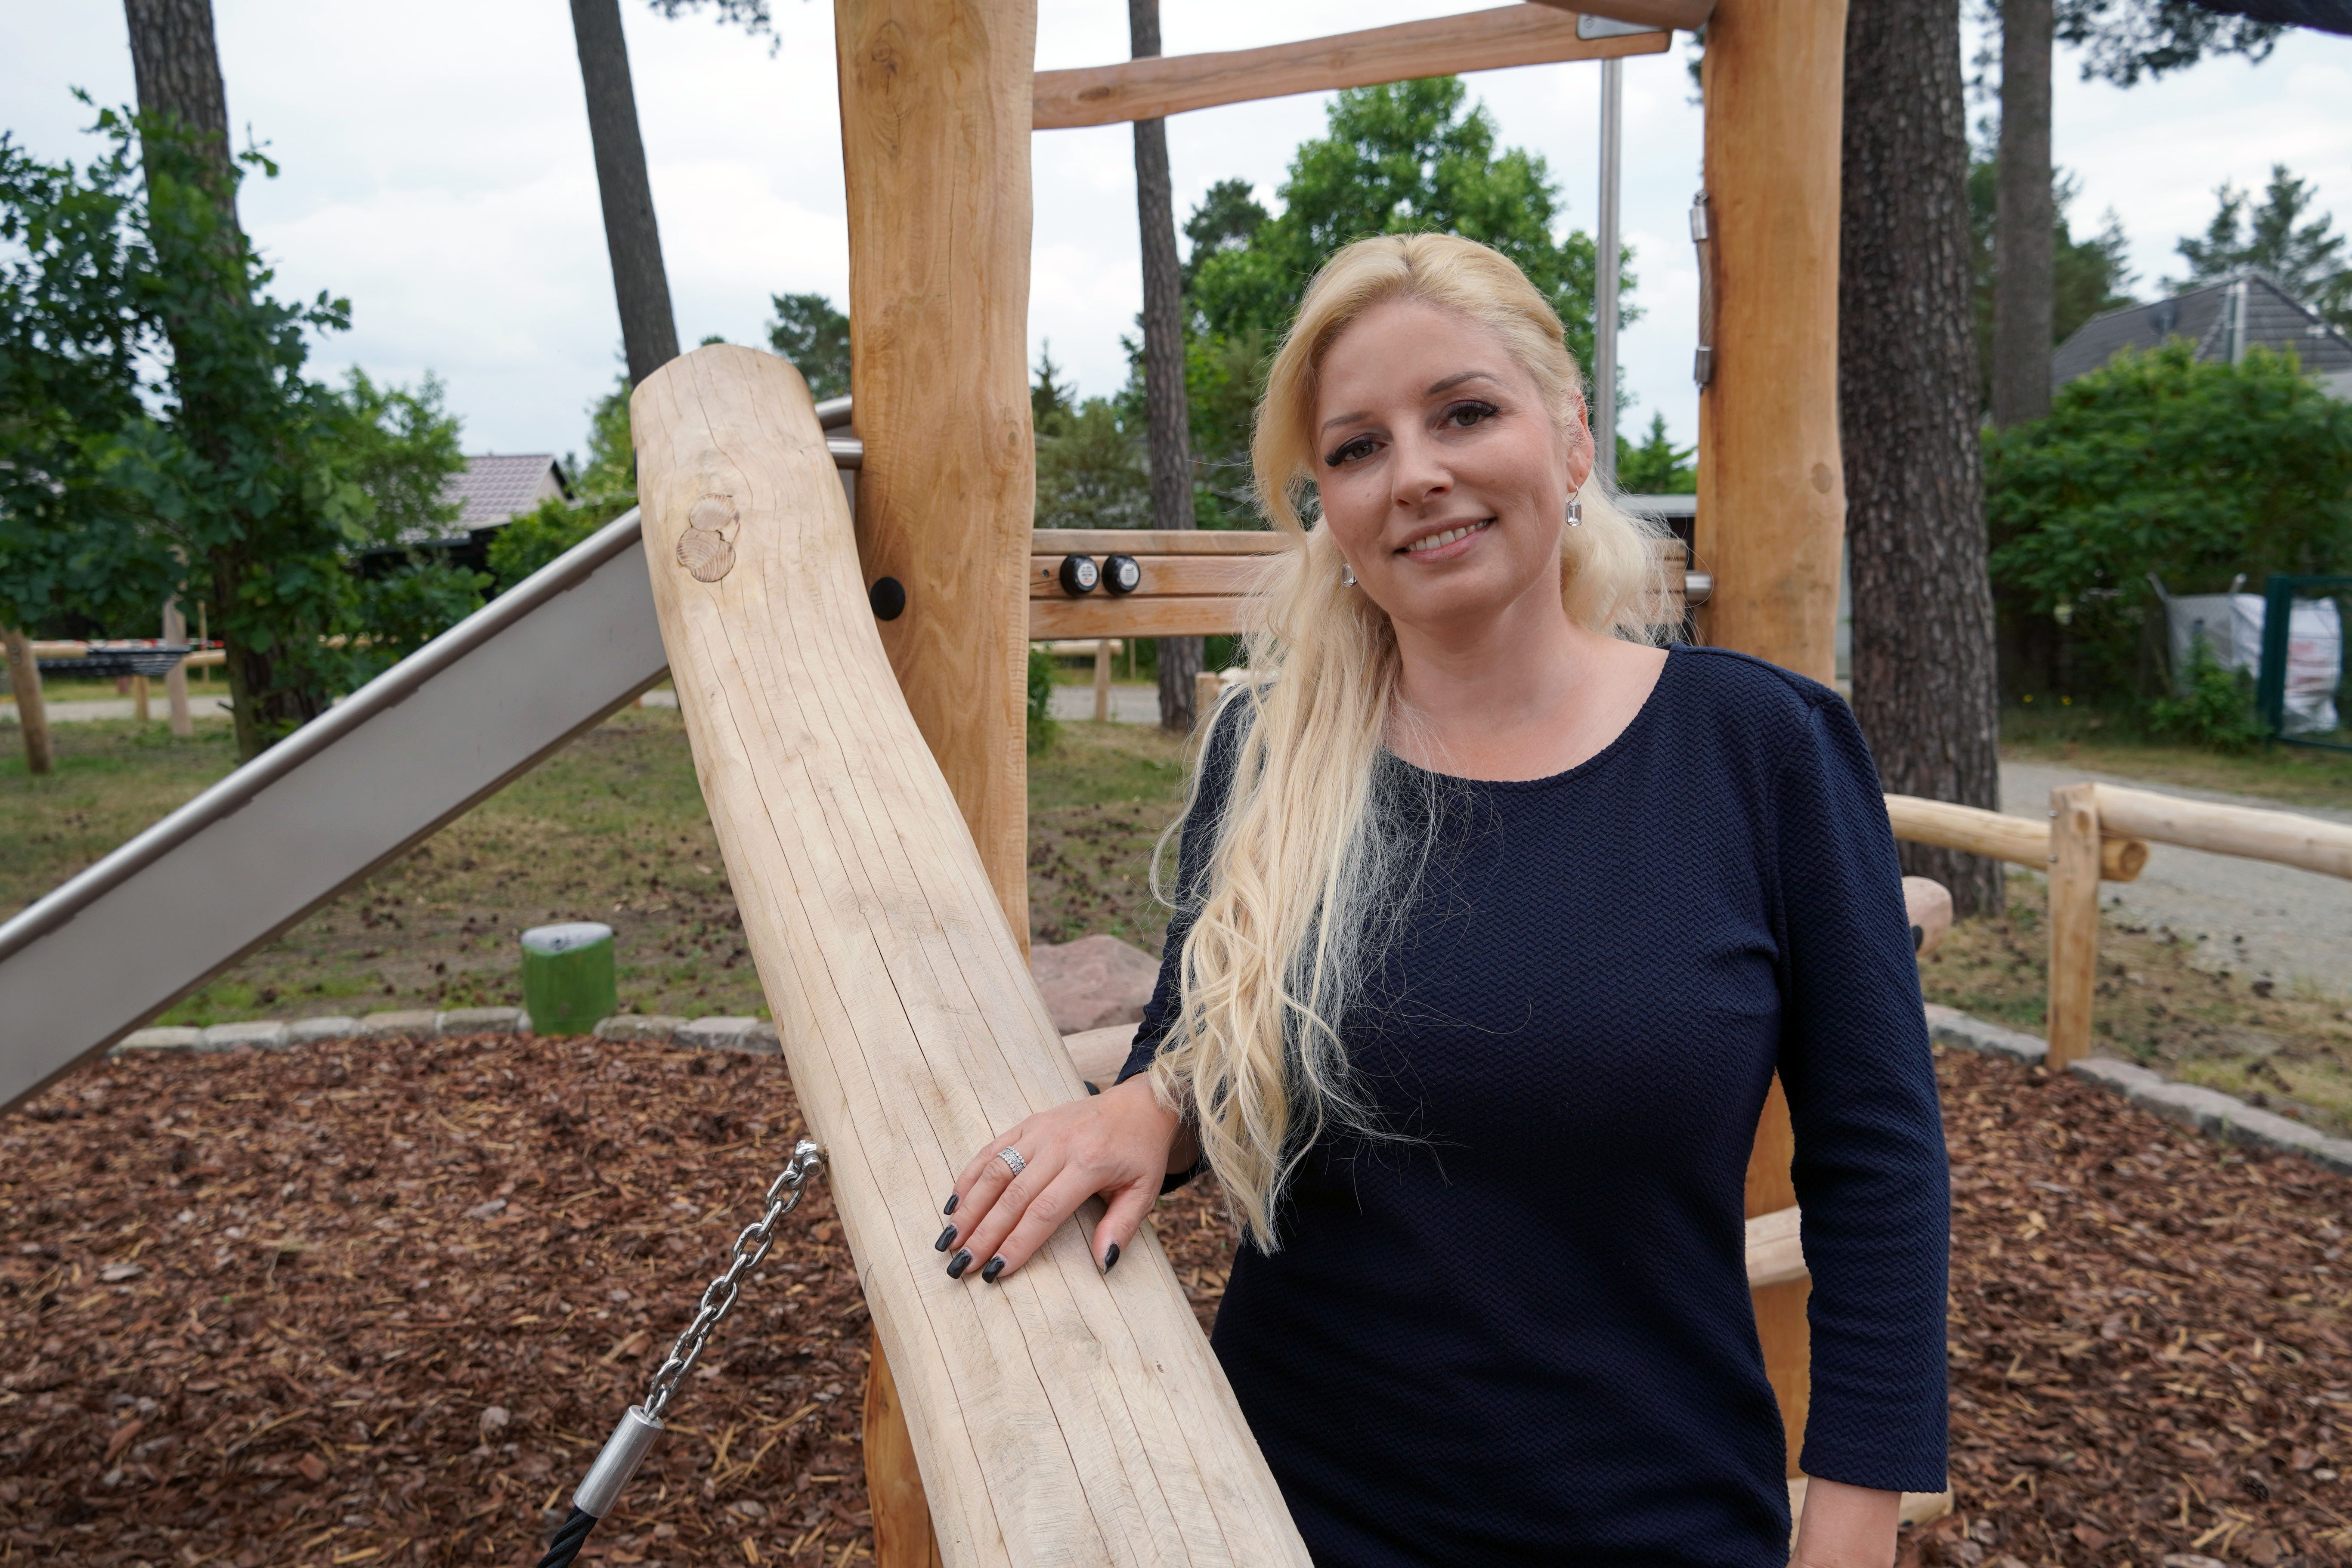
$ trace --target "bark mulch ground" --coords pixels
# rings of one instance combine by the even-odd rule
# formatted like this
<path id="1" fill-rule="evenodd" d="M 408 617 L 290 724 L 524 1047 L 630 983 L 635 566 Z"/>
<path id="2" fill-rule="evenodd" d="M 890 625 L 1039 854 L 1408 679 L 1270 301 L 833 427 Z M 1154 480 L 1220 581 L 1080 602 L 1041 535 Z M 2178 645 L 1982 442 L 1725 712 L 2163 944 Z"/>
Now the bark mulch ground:
<path id="1" fill-rule="evenodd" d="M 528 1563 L 618 1411 L 634 1399 L 800 1129 L 786 1074 L 775 1059 L 532 1038 L 310 1047 L 280 1054 L 118 1058 L 68 1079 L 0 1127 L 0 1563 Z M 2309 1166 L 2205 1142 L 2088 1086 L 1954 1052 L 1940 1061 L 1955 1175 L 1953 1468 L 1959 1510 L 1906 1544 L 1906 1563 L 2142 1564 L 2189 1553 L 2256 1567 L 2352 1562 L 2351 1333 L 2345 1255 L 2352 1185 Z M 672 1428 L 594 1545 L 604 1563 L 851 1563 L 872 1552 L 857 1435 L 867 1320 L 822 1184 L 797 1215 L 675 1409 Z M 1165 1204 L 1155 1221 L 1205 1323 L 1223 1292 L 1230 1242 L 1204 1183 Z"/>

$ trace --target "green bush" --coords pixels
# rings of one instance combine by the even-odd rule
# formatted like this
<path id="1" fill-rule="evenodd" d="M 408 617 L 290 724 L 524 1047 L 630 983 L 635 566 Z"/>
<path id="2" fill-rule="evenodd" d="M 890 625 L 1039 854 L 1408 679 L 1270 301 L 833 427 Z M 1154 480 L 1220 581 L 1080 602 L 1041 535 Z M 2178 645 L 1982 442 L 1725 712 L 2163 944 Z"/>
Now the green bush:
<path id="1" fill-rule="evenodd" d="M 2006 681 L 2012 690 L 2068 689 L 2076 699 L 2152 698 L 2160 689 L 2162 612 L 2147 581 L 2152 571 L 2173 594 L 2223 592 L 2236 574 L 2342 573 L 2352 557 L 2352 406 L 2327 396 L 2290 355 L 2253 348 L 2239 364 L 2196 363 L 2190 344 L 2177 341 L 2150 352 L 2119 353 L 2106 365 L 2060 388 L 2050 417 L 1987 435 L 1985 453 L 1990 568 L 2003 625 Z"/>
<path id="2" fill-rule="evenodd" d="M 499 592 L 507 591 L 566 552 L 634 505 L 634 496 L 621 495 L 581 504 L 568 502 L 560 497 L 549 497 L 531 511 L 517 515 L 494 533 L 487 552 L 488 564 Z"/>
<path id="3" fill-rule="evenodd" d="M 2192 640 L 2184 696 L 2160 696 L 2147 704 L 2148 729 L 2158 736 L 2233 755 L 2252 750 L 2267 737 L 2256 712 L 2253 682 L 2245 672 L 2223 668 L 2202 638 Z"/>
<path id="4" fill-rule="evenodd" d="M 1053 660 L 1042 647 L 1032 643 L 1028 651 L 1026 683 L 1027 711 L 1026 747 L 1031 755 L 1044 754 L 1052 749 L 1059 728 L 1050 712 L 1051 697 L 1055 685 Z"/>

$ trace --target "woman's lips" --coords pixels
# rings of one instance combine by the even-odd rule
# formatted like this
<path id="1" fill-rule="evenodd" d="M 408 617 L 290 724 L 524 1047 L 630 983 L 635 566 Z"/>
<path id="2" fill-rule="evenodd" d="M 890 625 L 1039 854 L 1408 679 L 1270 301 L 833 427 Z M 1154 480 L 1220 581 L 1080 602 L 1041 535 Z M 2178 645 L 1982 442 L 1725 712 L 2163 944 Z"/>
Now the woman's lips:
<path id="1" fill-rule="evenodd" d="M 1488 518 L 1454 525 L 1417 539 L 1398 552 L 1409 559 L 1424 563 L 1454 559 L 1465 552 L 1475 539 L 1491 526 L 1495 520 Z"/>

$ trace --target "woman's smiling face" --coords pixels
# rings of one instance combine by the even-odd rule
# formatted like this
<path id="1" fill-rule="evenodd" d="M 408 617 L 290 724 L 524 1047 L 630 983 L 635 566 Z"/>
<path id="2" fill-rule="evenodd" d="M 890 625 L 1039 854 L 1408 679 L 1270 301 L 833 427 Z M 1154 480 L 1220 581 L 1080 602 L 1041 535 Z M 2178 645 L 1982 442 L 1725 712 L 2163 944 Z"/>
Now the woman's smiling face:
<path id="1" fill-rule="evenodd" d="M 1318 381 L 1315 469 L 1323 519 L 1365 591 L 1399 626 L 1449 637 L 1487 624 L 1539 583 L 1559 604 L 1559 540 L 1567 502 L 1591 469 L 1591 444 L 1580 418 L 1566 435 L 1556 425 L 1534 379 L 1512 358 L 1499 335 L 1466 318 L 1419 300 L 1395 299 L 1363 312 L 1325 351 Z"/>

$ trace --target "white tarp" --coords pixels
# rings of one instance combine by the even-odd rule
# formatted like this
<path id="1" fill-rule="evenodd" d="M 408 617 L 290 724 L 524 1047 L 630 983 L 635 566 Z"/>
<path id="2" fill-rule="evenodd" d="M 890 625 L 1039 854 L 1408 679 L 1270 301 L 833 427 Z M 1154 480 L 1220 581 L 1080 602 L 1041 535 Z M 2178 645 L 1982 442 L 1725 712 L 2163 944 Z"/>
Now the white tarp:
<path id="1" fill-rule="evenodd" d="M 2290 617 L 2284 724 L 2289 731 L 2332 731 L 2338 725 L 2335 697 L 2344 664 L 2341 617 L 2334 600 L 2294 600 Z M 2168 596 L 2166 600 L 2172 665 L 2176 682 L 2186 681 L 2192 643 L 2202 639 L 2221 668 L 2258 675 L 2266 602 L 2262 595 L 2237 594 Z"/>

